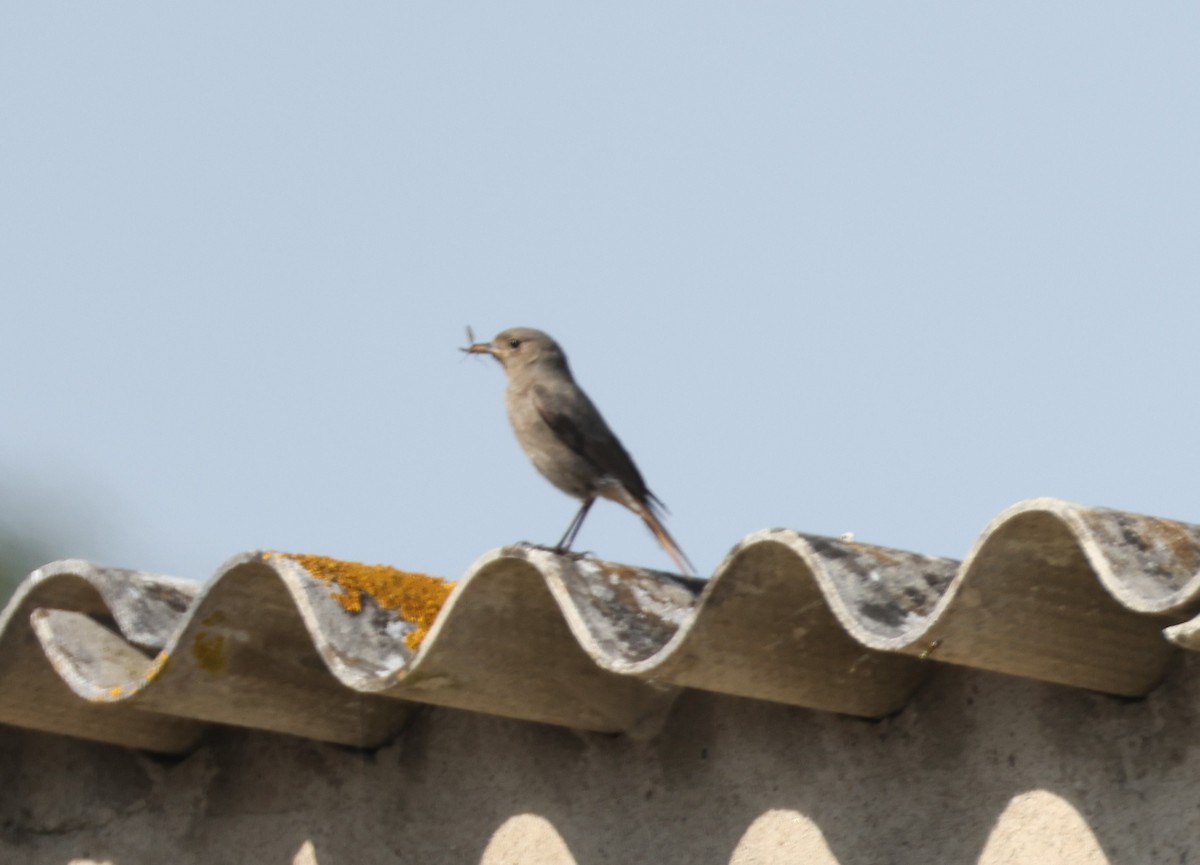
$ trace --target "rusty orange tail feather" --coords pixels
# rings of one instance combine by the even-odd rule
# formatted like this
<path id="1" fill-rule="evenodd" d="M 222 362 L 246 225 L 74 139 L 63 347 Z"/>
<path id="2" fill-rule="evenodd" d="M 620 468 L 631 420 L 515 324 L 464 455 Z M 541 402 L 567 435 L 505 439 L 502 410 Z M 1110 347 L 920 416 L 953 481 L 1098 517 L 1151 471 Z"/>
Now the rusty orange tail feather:
<path id="1" fill-rule="evenodd" d="M 664 549 L 680 569 L 683 574 L 693 576 L 697 573 L 695 568 L 654 512 L 648 507 L 643 507 L 639 514 Z"/>

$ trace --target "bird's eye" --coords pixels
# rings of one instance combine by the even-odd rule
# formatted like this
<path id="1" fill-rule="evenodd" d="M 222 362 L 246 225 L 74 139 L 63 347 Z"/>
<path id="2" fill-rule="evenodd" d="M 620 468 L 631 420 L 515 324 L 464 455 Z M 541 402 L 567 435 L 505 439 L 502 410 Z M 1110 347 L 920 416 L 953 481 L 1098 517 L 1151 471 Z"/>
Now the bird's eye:
<path id="1" fill-rule="evenodd" d="M 517 338 L 510 338 L 508 342 L 509 346 L 513 349 L 517 349 L 521 344 L 521 340 Z"/>

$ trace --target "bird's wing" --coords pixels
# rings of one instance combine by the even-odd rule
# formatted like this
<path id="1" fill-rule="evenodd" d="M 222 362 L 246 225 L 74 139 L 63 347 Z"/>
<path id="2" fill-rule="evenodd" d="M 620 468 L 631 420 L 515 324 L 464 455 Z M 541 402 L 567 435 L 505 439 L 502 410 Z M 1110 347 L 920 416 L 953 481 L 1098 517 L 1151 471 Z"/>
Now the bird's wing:
<path id="1" fill-rule="evenodd" d="M 543 385 L 535 385 L 532 389 L 533 402 L 540 416 L 564 444 L 594 467 L 598 473 L 620 482 L 627 492 L 640 502 L 645 503 L 650 494 L 634 462 L 588 397 L 576 388 L 572 395 Z"/>

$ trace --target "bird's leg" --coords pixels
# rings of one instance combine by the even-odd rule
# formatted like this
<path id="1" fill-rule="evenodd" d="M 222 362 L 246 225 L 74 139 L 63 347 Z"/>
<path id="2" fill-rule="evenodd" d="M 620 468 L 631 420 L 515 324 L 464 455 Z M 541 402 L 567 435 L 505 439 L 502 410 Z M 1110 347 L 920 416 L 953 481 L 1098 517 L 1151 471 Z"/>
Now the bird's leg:
<path id="1" fill-rule="evenodd" d="M 554 548 L 557 553 L 566 553 L 569 549 L 582 525 L 584 519 L 595 500 L 595 496 L 585 498 L 581 507 L 569 525 L 563 537 Z"/>

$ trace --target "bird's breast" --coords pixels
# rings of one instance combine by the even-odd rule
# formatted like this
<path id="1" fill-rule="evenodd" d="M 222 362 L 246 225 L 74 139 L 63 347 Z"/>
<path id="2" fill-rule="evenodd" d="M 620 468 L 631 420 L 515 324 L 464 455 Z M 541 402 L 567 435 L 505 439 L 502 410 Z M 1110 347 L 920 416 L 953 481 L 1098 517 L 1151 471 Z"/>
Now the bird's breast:
<path id="1" fill-rule="evenodd" d="M 555 486 L 567 494 L 581 499 L 594 495 L 598 478 L 595 469 L 579 454 L 565 443 L 558 434 L 542 417 L 530 393 L 521 389 L 510 388 L 505 396 L 510 423 L 520 445 L 536 469 Z"/>

